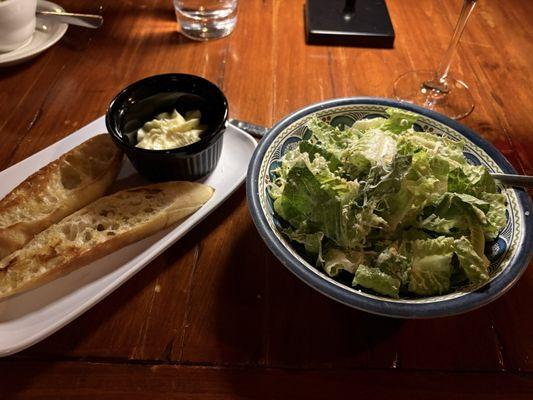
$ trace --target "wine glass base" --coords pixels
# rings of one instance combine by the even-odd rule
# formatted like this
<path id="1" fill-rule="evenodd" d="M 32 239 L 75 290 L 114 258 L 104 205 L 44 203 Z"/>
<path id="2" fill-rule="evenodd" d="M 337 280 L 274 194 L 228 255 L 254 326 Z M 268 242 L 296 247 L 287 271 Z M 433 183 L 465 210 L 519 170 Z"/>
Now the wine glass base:
<path id="1" fill-rule="evenodd" d="M 428 70 L 417 70 L 407 72 L 398 77 L 393 86 L 394 96 L 400 101 L 415 104 L 430 109 L 448 116 L 453 119 L 460 119 L 465 117 L 473 111 L 474 107 L 474 101 L 470 90 L 466 84 L 461 81 L 448 76 L 446 80 L 447 92 L 432 89 L 423 83 L 435 80 L 435 72 Z"/>

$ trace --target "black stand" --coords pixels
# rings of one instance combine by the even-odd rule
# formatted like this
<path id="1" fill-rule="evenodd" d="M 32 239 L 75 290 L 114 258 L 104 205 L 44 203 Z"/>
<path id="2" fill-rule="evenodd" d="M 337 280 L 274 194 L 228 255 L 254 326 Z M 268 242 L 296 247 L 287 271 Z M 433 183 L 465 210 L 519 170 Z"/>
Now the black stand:
<path id="1" fill-rule="evenodd" d="M 306 40 L 308 44 L 334 45 L 368 47 L 392 48 L 394 41 L 394 31 L 387 8 L 384 0 L 306 0 L 305 12 L 306 20 Z"/>

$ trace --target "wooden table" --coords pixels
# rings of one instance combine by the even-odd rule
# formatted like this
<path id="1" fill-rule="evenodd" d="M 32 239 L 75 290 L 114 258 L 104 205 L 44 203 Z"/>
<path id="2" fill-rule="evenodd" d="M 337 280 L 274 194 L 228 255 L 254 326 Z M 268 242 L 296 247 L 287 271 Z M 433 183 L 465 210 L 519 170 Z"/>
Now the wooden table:
<path id="1" fill-rule="evenodd" d="M 188 398 L 225 399 L 248 398 L 276 399 L 353 398 L 428 399 L 533 398 L 533 271 L 531 267 L 509 293 L 485 308 L 457 317 L 417 321 L 393 320 L 354 310 L 328 299 L 301 283 L 276 260 L 261 240 L 249 216 L 243 187 L 190 233 L 97 306 L 43 342 L 19 354 L 0 360 L 0 398 L 64 398 L 155 399 Z M 18 162 L 104 114 L 111 98 L 129 83 L 149 75 L 166 72 L 183 72 L 201 75 L 220 85 L 228 96 L 232 116 L 268 125 L 301 106 L 328 98 L 363 95 L 390 97 L 394 78 L 408 69 L 433 67 L 445 49 L 461 5 L 461 0 L 388 0 L 388 4 L 397 35 L 394 50 L 305 46 L 301 0 L 241 0 L 237 29 L 226 39 L 204 43 L 191 42 L 177 35 L 171 0 L 62 1 L 64 7 L 75 12 L 103 13 L 105 25 L 97 31 L 71 27 L 60 43 L 29 63 L 0 70 L 0 170 Z M 481 1 L 468 26 L 452 71 L 471 85 L 477 103 L 474 113 L 462 122 L 496 145 L 520 172 L 533 174 L 533 109 L 531 101 L 533 58 L 533 2 L 527 0 Z"/>

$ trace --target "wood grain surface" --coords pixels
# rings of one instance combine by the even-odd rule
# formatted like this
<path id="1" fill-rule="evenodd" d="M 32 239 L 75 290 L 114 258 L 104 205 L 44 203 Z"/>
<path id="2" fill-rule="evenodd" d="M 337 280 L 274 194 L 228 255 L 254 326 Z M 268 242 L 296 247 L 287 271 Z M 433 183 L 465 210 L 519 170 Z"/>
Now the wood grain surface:
<path id="1" fill-rule="evenodd" d="M 370 315 L 333 302 L 301 283 L 280 264 L 262 242 L 248 214 L 245 191 L 242 187 L 212 215 L 101 303 L 46 340 L 16 355 L 0 360 L 0 398 L 147 398 L 266 399 L 338 397 L 349 394 L 366 398 L 444 399 L 467 398 L 533 399 L 533 269 L 529 269 L 511 291 L 487 307 L 461 316 L 421 321 L 396 320 Z M 312 46 L 304 45 L 303 0 L 240 0 L 238 26 L 228 38 L 207 42 L 191 42 L 178 34 L 171 0 L 60 1 L 68 11 L 103 14 L 105 23 L 98 31 L 70 26 L 64 38 L 42 55 L 22 65 L 0 69 L 0 170 L 24 159 L 104 114 L 111 97 L 131 82 L 157 73 L 180 72 L 201 75 L 221 86 L 229 99 L 231 116 L 267 126 L 302 106 L 328 98 L 361 95 L 391 97 L 394 78 L 409 69 L 433 69 L 445 49 L 461 6 L 461 0 L 387 0 L 396 35 L 394 50 Z M 477 108 L 462 122 L 498 147 L 520 173 L 533 174 L 533 112 L 530 95 L 533 84 L 533 2 L 526 0 L 480 1 L 466 29 L 452 72 L 471 86 Z"/>

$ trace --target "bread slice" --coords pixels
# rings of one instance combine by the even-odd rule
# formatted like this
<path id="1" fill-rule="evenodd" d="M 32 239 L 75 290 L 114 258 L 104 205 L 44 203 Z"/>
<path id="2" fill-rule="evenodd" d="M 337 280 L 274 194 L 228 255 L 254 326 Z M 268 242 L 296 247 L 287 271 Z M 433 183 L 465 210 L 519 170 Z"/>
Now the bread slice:
<path id="1" fill-rule="evenodd" d="M 25 245 L 37 233 L 103 195 L 115 179 L 121 165 L 122 154 L 113 143 L 108 134 L 100 134 L 86 141 L 39 170 L 24 181 L 0 201 L 0 259 Z"/>
<path id="2" fill-rule="evenodd" d="M 40 284 L 67 273 L 76 268 L 83 266 L 126 245 L 148 236 L 195 212 L 212 196 L 214 190 L 206 185 L 188 182 L 168 182 L 124 190 L 99 199 L 38 234 L 24 247 L 0 261 L 0 299 Z"/>

